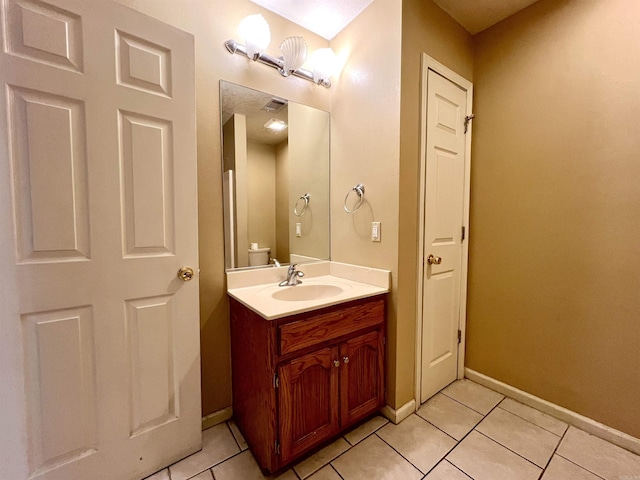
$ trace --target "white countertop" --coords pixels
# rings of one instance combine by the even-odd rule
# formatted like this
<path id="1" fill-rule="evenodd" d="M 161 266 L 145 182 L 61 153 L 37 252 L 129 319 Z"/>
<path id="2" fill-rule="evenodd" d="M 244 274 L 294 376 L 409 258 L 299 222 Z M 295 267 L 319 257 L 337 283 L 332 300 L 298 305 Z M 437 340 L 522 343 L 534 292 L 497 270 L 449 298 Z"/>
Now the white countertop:
<path id="1" fill-rule="evenodd" d="M 319 262 L 319 263 L 299 265 L 298 270 L 305 273 L 301 285 L 295 286 L 278 287 L 278 283 L 286 278 L 287 267 L 242 271 L 227 272 L 228 294 L 253 311 L 268 320 L 272 320 L 354 300 L 387 293 L 390 287 L 390 271 L 332 262 Z M 339 293 L 323 298 L 315 298 L 311 300 L 279 300 L 272 295 L 282 295 L 284 290 L 315 286 L 332 286 L 342 289 Z"/>

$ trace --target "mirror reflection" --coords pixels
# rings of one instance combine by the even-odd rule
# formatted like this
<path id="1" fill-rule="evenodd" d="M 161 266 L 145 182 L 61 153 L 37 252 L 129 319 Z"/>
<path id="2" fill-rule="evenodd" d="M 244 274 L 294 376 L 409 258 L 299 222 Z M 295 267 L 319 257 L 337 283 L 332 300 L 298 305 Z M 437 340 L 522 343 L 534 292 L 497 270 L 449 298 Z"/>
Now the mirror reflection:
<path id="1" fill-rule="evenodd" d="M 221 96 L 225 251 L 226 269 L 264 266 L 277 263 L 300 263 L 329 259 L 329 164 L 329 113 L 275 96 L 221 80 L 220 85 Z"/>

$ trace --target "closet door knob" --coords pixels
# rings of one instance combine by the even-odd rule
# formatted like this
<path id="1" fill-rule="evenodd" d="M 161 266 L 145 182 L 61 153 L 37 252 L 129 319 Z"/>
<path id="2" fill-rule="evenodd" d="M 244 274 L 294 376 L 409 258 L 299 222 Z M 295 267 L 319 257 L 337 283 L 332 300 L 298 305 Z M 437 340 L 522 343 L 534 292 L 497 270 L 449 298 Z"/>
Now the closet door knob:
<path id="1" fill-rule="evenodd" d="M 334 365 L 336 368 L 340 366 L 340 361 L 338 360 L 334 360 Z"/>
<path id="2" fill-rule="evenodd" d="M 432 265 L 440 265 L 442 262 L 442 258 L 434 255 L 430 254 L 427 259 L 427 262 Z"/>
<path id="3" fill-rule="evenodd" d="M 186 266 L 181 268 L 178 272 L 178 277 L 184 281 L 190 281 L 194 276 L 194 270 L 190 267 Z"/>
<path id="4" fill-rule="evenodd" d="M 348 356 L 344 356 L 343 358 L 343 362 L 344 364 L 348 364 L 349 362 L 349 358 Z"/>

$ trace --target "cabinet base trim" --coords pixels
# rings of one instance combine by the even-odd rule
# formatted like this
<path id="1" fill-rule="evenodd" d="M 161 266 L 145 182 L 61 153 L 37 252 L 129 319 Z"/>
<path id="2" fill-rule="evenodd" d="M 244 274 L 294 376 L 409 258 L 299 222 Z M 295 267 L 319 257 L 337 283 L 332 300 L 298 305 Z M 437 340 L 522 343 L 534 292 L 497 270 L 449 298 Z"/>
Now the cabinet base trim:
<path id="1" fill-rule="evenodd" d="M 232 418 L 233 412 L 232 407 L 230 406 L 212 413 L 202 418 L 202 430 L 204 430 L 224 422 Z"/>
<path id="2" fill-rule="evenodd" d="M 382 409 L 382 414 L 392 422 L 396 425 L 416 411 L 416 403 L 414 398 L 398 409 L 394 410 L 393 408 L 386 404 Z"/>
<path id="3" fill-rule="evenodd" d="M 500 393 L 547 414 L 552 416 L 586 432 L 632 452 L 640 455 L 640 439 L 639 439 L 570 410 L 518 389 L 493 378 L 465 367 L 465 377 L 475 382 Z"/>

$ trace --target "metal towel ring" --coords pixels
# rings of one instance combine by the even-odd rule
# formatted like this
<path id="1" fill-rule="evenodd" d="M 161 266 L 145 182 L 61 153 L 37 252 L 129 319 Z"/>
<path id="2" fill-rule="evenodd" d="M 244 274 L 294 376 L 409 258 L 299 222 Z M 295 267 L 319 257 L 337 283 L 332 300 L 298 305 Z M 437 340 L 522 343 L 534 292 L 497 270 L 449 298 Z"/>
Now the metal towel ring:
<path id="1" fill-rule="evenodd" d="M 363 202 L 364 198 L 365 186 L 362 184 L 358 184 L 350 190 L 345 197 L 344 204 L 344 211 L 350 214 L 355 213 L 359 209 Z M 356 192 L 359 198 L 356 204 L 353 209 L 354 210 L 349 210 L 347 206 L 347 200 L 349 196 L 352 191 Z"/>
<path id="2" fill-rule="evenodd" d="M 304 215 L 309 204 L 310 196 L 307 192 L 305 194 L 298 198 L 294 207 L 294 214 L 298 217 L 300 217 Z M 300 200 L 304 200 L 304 204 L 300 212 L 298 212 L 298 205 Z"/>

